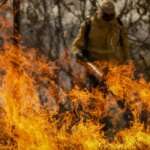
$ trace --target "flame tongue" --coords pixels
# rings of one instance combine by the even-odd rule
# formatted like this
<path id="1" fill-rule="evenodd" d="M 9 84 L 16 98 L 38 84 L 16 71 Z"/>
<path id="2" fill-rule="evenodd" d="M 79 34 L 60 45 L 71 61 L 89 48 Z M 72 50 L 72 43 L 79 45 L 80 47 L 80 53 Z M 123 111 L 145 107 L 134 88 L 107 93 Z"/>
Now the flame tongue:
<path id="1" fill-rule="evenodd" d="M 3 84 L 0 91 L 0 96 L 3 100 L 5 104 L 5 110 L 7 115 L 4 117 L 7 117 L 7 126 L 8 124 L 7 130 L 9 130 L 11 135 L 17 142 L 18 149 L 38 149 L 51 149 L 48 138 L 47 134 L 43 134 L 45 126 L 46 123 L 44 123 L 40 113 L 41 113 L 38 97 L 34 86 L 33 81 L 22 68 L 23 62 L 25 58 L 19 53 L 17 49 L 14 49 L 17 47 L 10 47 L 10 51 L 8 51 L 3 55 L 1 57 L 2 66 L 6 69 L 6 74 L 4 78 Z M 5 59 L 5 63 L 4 65 L 4 61 Z"/>

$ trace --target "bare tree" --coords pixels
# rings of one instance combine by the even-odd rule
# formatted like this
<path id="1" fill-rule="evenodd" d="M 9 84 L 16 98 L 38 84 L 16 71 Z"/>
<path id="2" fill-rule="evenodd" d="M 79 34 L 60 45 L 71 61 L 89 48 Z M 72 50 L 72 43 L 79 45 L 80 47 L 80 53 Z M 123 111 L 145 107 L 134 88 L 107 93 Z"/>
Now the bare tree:
<path id="1" fill-rule="evenodd" d="M 18 40 L 19 36 L 20 28 L 20 0 L 13 0 L 13 7 L 14 21 L 14 36 L 13 34 L 14 38 L 13 37 L 15 44 L 18 44 L 19 40 L 18 42 L 19 38 Z"/>
<path id="2" fill-rule="evenodd" d="M 25 28 L 25 31 L 20 32 L 25 32 L 32 29 L 32 33 L 30 33 L 31 37 L 28 41 L 34 46 L 38 47 L 41 51 L 41 53 L 48 55 L 52 55 L 52 57 L 58 57 L 60 51 L 64 48 L 69 47 L 78 30 L 80 25 L 85 19 L 87 15 L 94 15 L 97 8 L 97 1 L 93 0 L 75 0 L 77 1 L 69 0 L 29 0 L 22 0 L 24 1 L 17 0 L 13 0 L 14 14 L 14 37 L 18 37 L 18 35 L 20 28 L 20 20 L 24 19 L 22 27 L 28 24 L 28 28 Z M 140 46 L 145 46 L 149 45 L 150 35 L 150 4 L 148 0 L 114 0 L 114 3 L 116 3 L 116 9 L 118 13 L 118 17 L 121 19 L 124 24 L 128 29 L 130 42 L 135 43 Z M 20 12 L 25 14 L 23 19 L 21 15 L 20 17 Z M 3 0 L 1 4 L 5 4 L 5 0 Z M 20 9 L 20 4 L 24 5 Z M 33 43 L 30 39 L 34 39 Z"/>

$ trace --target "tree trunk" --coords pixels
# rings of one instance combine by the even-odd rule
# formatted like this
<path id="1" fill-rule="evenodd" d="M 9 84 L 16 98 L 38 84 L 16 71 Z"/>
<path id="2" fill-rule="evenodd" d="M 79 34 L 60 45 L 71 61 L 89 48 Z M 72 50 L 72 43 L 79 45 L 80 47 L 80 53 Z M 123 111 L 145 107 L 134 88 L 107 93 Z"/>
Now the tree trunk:
<path id="1" fill-rule="evenodd" d="M 19 44 L 19 40 L 20 28 L 20 0 L 13 0 L 13 8 L 14 22 L 13 38 L 13 41 L 15 45 L 18 45 Z"/>

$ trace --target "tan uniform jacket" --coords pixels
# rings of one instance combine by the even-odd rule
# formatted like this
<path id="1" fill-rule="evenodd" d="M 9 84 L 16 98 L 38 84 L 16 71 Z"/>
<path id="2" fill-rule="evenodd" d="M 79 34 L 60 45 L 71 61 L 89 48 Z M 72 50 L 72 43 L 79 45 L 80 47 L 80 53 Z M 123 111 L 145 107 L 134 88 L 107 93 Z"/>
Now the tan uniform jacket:
<path id="1" fill-rule="evenodd" d="M 96 15 L 92 17 L 91 18 L 91 29 L 89 34 L 89 38 L 88 49 L 90 51 L 90 55 L 96 59 L 110 59 L 114 58 L 123 61 L 127 59 L 129 55 L 128 52 L 128 46 L 127 33 L 123 26 L 119 24 L 118 20 L 116 19 L 112 20 L 111 22 L 107 22 L 102 19 L 98 19 Z M 85 27 L 85 23 L 83 23 L 80 28 L 80 30 L 78 34 L 73 43 L 72 52 L 75 53 L 83 49 L 84 45 L 84 37 Z"/>

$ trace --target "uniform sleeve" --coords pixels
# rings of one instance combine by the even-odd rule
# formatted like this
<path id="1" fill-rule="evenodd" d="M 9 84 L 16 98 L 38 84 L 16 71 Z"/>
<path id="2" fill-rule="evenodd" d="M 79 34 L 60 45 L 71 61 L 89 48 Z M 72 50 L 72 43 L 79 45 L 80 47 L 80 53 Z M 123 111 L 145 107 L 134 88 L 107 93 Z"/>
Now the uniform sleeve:
<path id="1" fill-rule="evenodd" d="M 123 27 L 122 26 L 121 33 L 121 48 L 123 52 L 124 61 L 125 60 L 131 59 L 130 58 L 129 48 L 128 39 L 128 34 L 127 29 L 126 29 Z"/>
<path id="2" fill-rule="evenodd" d="M 75 54 L 79 52 L 84 46 L 84 39 L 85 27 L 85 23 L 82 23 L 80 28 L 79 32 L 76 37 L 72 44 L 72 54 Z"/>

